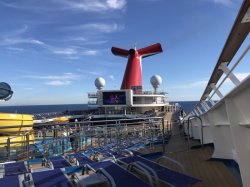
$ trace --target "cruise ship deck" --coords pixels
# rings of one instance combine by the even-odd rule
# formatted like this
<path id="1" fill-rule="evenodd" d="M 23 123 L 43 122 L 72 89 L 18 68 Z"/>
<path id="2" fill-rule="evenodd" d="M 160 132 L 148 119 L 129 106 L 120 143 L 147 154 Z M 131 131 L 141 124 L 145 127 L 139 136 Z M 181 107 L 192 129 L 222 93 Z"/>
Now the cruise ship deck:
<path id="1" fill-rule="evenodd" d="M 165 155 L 178 161 L 184 166 L 186 173 L 198 179 L 202 180 L 202 182 L 196 184 L 195 187 L 214 186 L 222 187 L 226 187 L 230 186 L 235 187 L 241 186 L 241 182 L 239 181 L 222 161 L 215 161 L 209 160 L 213 153 L 213 146 L 206 146 L 200 147 L 200 141 L 194 140 L 189 140 L 189 144 L 187 139 L 184 135 L 182 130 L 180 129 L 178 124 L 173 124 L 172 132 L 172 136 L 169 142 L 166 146 L 166 150 Z M 175 169 L 179 169 L 173 164 L 168 166 Z M 198 144 L 199 148 L 191 148 L 197 146 Z M 190 145 L 190 149 L 188 148 Z"/>

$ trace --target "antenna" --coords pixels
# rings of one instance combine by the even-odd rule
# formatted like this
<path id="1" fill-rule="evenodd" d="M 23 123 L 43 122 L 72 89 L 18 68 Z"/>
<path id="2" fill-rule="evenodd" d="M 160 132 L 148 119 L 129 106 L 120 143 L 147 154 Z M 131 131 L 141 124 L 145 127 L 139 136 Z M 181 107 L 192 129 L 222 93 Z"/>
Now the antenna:
<path id="1" fill-rule="evenodd" d="M 136 43 L 135 41 L 134 46 L 134 50 L 136 50 L 137 41 Z"/>

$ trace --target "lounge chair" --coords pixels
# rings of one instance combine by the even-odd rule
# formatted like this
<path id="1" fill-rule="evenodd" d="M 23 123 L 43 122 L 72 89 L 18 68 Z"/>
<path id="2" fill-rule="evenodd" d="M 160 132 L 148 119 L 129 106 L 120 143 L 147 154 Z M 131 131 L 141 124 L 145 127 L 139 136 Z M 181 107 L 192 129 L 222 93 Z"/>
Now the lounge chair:
<path id="1" fill-rule="evenodd" d="M 79 166 L 91 163 L 95 162 L 89 158 L 81 153 L 76 153 L 74 154 L 70 154 L 69 157 L 74 157 L 76 159 L 77 163 L 76 165 L 80 165 Z"/>
<path id="2" fill-rule="evenodd" d="M 28 172 L 27 171 L 26 167 L 25 166 L 24 162 L 16 162 L 12 163 L 9 163 L 4 165 L 4 173 L 5 171 L 4 175 L 6 176 L 17 175 L 24 173 Z"/>
<path id="3" fill-rule="evenodd" d="M 123 158 L 118 160 L 118 163 L 121 163 L 126 165 L 129 167 L 133 167 L 139 170 L 144 173 L 146 169 L 154 178 L 158 178 L 159 179 L 163 182 L 167 183 L 168 185 L 180 187 L 181 186 L 185 186 L 192 185 L 198 182 L 200 182 L 201 181 L 197 179 L 176 171 L 170 169 L 162 166 L 157 163 L 154 162 L 144 158 L 140 156 L 132 156 L 134 157 L 129 157 Z"/>
<path id="4" fill-rule="evenodd" d="M 35 187 L 42 187 L 55 186 L 66 187 L 71 186 L 69 181 L 68 180 L 68 179 L 63 172 L 59 169 L 49 170 L 51 171 L 40 172 L 32 173 L 32 179 Z"/>
<path id="5" fill-rule="evenodd" d="M 55 156 L 57 157 L 53 157 L 49 158 L 49 160 L 53 165 L 54 168 L 62 168 L 71 166 L 71 164 L 65 159 L 61 156 Z"/>
<path id="6" fill-rule="evenodd" d="M 19 180 L 18 175 L 14 176 L 11 176 L 5 177 L 1 179 L 0 180 L 0 186 L 4 186 L 15 187 L 19 186 Z"/>
<path id="7" fill-rule="evenodd" d="M 118 187 L 126 187 L 130 186 L 143 187 L 147 187 L 151 186 L 149 185 L 138 178 L 117 164 L 110 161 L 104 161 L 106 162 L 101 162 L 90 164 L 87 165 L 87 167 L 93 170 L 93 171 L 102 173 L 110 182 L 112 186 L 113 187 L 117 186 Z"/>

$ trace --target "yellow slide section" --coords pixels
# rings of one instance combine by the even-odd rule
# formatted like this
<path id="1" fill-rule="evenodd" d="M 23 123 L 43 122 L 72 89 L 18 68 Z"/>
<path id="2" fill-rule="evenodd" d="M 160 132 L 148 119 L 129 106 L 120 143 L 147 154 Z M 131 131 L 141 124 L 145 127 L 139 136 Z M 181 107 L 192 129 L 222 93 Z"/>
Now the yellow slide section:
<path id="1" fill-rule="evenodd" d="M 18 134 L 22 132 L 29 131 L 33 129 L 33 117 L 32 115 L 24 114 L 20 114 L 4 113 L 0 113 L 0 134 L 10 134 L 8 133 L 14 134 Z"/>
<path id="2" fill-rule="evenodd" d="M 25 146 L 27 142 L 26 136 L 24 135 L 13 136 L 15 135 L 11 136 L 0 136 L 0 147 L 6 147 L 7 145 L 8 139 L 9 137 L 10 143 L 10 147 L 23 146 Z M 29 145 L 34 144 L 34 135 L 32 134 L 30 135 L 29 136 Z"/>

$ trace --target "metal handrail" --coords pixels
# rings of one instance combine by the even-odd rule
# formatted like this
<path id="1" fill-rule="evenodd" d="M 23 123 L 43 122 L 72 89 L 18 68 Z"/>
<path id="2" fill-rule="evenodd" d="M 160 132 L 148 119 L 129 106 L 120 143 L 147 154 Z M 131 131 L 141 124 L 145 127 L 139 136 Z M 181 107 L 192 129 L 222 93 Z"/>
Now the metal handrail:
<path id="1" fill-rule="evenodd" d="M 104 169 L 102 168 L 99 169 L 95 172 L 98 173 L 98 172 L 104 175 L 110 182 L 112 187 L 116 187 L 116 184 L 113 177 Z"/>
<path id="2" fill-rule="evenodd" d="M 138 163 L 135 162 L 130 164 L 127 166 L 127 169 L 131 171 L 134 167 L 138 168 L 138 170 L 140 170 L 144 175 L 145 173 L 149 181 L 151 186 L 153 187 L 154 185 L 153 186 L 153 181 L 152 177 L 148 171 L 143 167 L 138 164 Z"/>
<path id="3" fill-rule="evenodd" d="M 133 163 L 136 164 L 138 167 L 138 165 L 143 167 L 149 171 L 151 172 L 154 177 L 155 181 L 157 187 L 159 186 L 159 178 L 155 170 L 143 163 L 139 161 L 137 161 Z"/>
<path id="4" fill-rule="evenodd" d="M 163 156 L 161 157 L 156 161 L 159 165 L 160 161 L 160 160 L 164 159 L 170 161 L 174 163 L 180 167 L 183 173 L 186 173 L 184 166 L 179 162 L 178 161 L 166 156 Z"/>
<path id="5" fill-rule="evenodd" d="M 198 118 L 200 120 L 201 124 L 201 145 L 204 146 L 203 133 L 203 128 L 202 119 L 198 116 L 191 116 L 189 117 L 188 118 L 188 128 L 187 126 L 188 130 L 188 149 L 190 149 L 189 138 L 189 126 L 190 118 Z"/>
<path id="6" fill-rule="evenodd" d="M 27 147 L 30 144 L 26 142 L 32 142 L 33 145 L 33 140 L 29 140 L 26 136 L 25 140 L 21 141 L 24 145 L 22 146 L 26 146 L 26 149 L 13 156 L 24 159 L 27 158 L 31 153 L 33 156 L 37 154 L 41 156 L 41 154 L 45 155 L 49 154 L 50 150 L 55 151 L 59 154 L 65 154 L 65 148 L 74 150 L 77 149 L 82 149 L 82 142 L 86 147 L 89 142 L 86 140 L 88 139 L 92 140 L 93 138 L 106 137 L 106 144 L 112 140 L 119 139 L 118 141 L 112 143 L 117 143 L 118 147 L 124 144 L 118 143 L 121 141 L 126 144 L 130 144 L 130 143 L 125 136 L 129 133 L 132 138 L 138 143 L 142 140 L 143 137 L 138 137 L 138 132 L 146 131 L 145 132 L 149 131 L 152 124 L 152 122 L 154 126 L 160 127 L 161 123 L 164 121 L 162 117 L 153 118 L 158 120 L 156 121 L 149 120 L 141 122 L 141 126 L 143 126 L 143 130 L 139 130 L 133 126 L 127 130 L 127 123 L 122 123 L 111 126 L 108 129 L 107 125 L 102 125 L 92 126 L 91 123 L 93 122 L 89 122 L 90 126 L 85 125 L 81 125 L 80 122 L 76 122 L 67 124 L 61 123 L 63 124 L 53 124 L 54 128 L 48 128 L 40 129 L 29 131 L 29 135 L 39 133 L 43 141 L 43 144 L 29 149 Z M 5 143 L 1 143 L 7 145 L 7 152 L 6 154 L 9 160 L 10 158 L 10 152 L 12 144 L 19 142 L 19 141 L 11 142 L 9 137 Z M 104 129 L 101 131 L 92 131 L 98 127 L 102 127 Z M 40 149 L 44 149 L 44 153 L 37 153 L 35 152 Z M 52 141 L 46 142 L 47 138 L 52 138 Z M 58 149 L 54 150 L 54 146 L 59 145 Z M 63 128 L 56 125 L 66 125 Z M 95 142 L 100 147 L 99 141 Z M 113 136 L 118 133 L 119 136 Z M 148 132 L 145 136 L 149 136 Z M 74 140 L 69 139 L 74 137 Z M 122 128 L 118 128 L 119 125 Z M 64 131 L 67 134 L 63 134 Z M 28 135 L 22 135 L 23 137 Z M 67 143 L 65 144 L 64 139 Z M 162 121 L 157 121 L 160 119 Z M 46 133 L 49 132 L 49 134 Z"/>
<path id="7" fill-rule="evenodd" d="M 250 43 L 245 50 L 243 52 L 236 62 L 233 66 L 229 71 L 229 72 L 224 78 L 221 82 L 216 88 L 213 92 L 211 96 L 210 95 L 210 100 L 219 89 L 226 80 L 231 74 L 232 72 L 237 66 L 248 52 L 250 49 Z M 197 106 L 199 106 L 204 100 L 203 101 L 201 97 L 201 100 L 195 105 L 193 109 L 197 108 Z M 203 95 L 210 94 L 205 92 L 204 93 Z M 209 86 L 208 84 L 207 88 Z"/>
<path id="8" fill-rule="evenodd" d="M 204 91 L 204 92 L 201 97 L 200 101 L 194 108 L 194 110 L 198 106 L 199 106 L 201 102 L 207 99 L 207 95 L 208 95 L 212 92 L 212 88 L 210 86 L 212 83 L 217 84 L 223 73 L 221 70 L 219 70 L 220 65 L 224 62 L 228 62 L 228 64 L 230 63 L 240 47 L 249 34 L 250 29 L 249 24 L 242 24 L 242 17 L 246 14 L 248 9 L 249 9 L 250 3 L 249 1 L 244 1 L 241 7 L 234 24 L 232 29 L 226 41 L 224 48 L 223 48 L 216 65 Z M 249 49 L 249 45 L 246 50 L 243 53 L 230 71 L 229 76 L 234 68 L 235 68 L 245 55 Z M 212 96 L 213 96 L 215 92 L 214 92 Z M 224 79 L 223 82 L 225 81 Z M 217 88 L 216 91 L 218 90 Z"/>
<path id="9" fill-rule="evenodd" d="M 223 48 L 216 65 L 213 71 L 212 75 L 202 96 L 200 100 L 204 100 L 204 98 L 207 94 L 211 92 L 210 83 L 215 83 L 216 84 L 222 75 L 223 71 L 218 71 L 218 67 L 219 67 L 221 63 L 226 62 L 230 63 L 230 62 L 233 58 L 244 41 L 247 37 L 250 31 L 249 23 L 242 23 L 242 18 L 246 15 L 250 5 L 250 1 L 246 0 L 244 1 L 243 1 L 242 5 L 236 18 L 234 24 L 228 37 Z"/>
<path id="10" fill-rule="evenodd" d="M 214 91 L 213 93 L 210 97 L 212 98 L 214 95 L 222 85 L 225 81 L 231 74 L 232 72 L 240 62 L 250 49 L 250 43 L 246 49 L 245 49 L 243 53 L 236 62 L 230 70 L 228 74 L 227 74 L 219 85 Z"/>
<path id="11" fill-rule="evenodd" d="M 127 123 L 125 124 L 130 124 L 126 122 L 128 121 L 141 120 L 146 120 L 144 121 L 148 120 L 153 119 L 159 120 L 164 118 L 162 117 L 139 117 L 141 118 L 137 118 L 129 119 L 130 118 L 124 119 L 108 120 L 101 120 L 91 121 L 75 122 L 66 123 L 54 124 L 45 124 L 47 123 L 43 124 L 36 124 L 35 127 L 49 126 L 64 125 L 68 124 L 66 125 L 82 124 L 86 124 L 90 123 L 92 124 L 96 123 L 109 122 L 114 122 L 114 125 L 113 123 L 114 127 L 116 124 L 115 122 L 119 122 L 123 121 Z M 106 124 L 104 125 L 97 125 L 100 126 L 106 126 Z M 113 124 L 109 124 L 107 125 L 111 125 Z M 135 123 L 137 122 L 132 122 Z"/>

